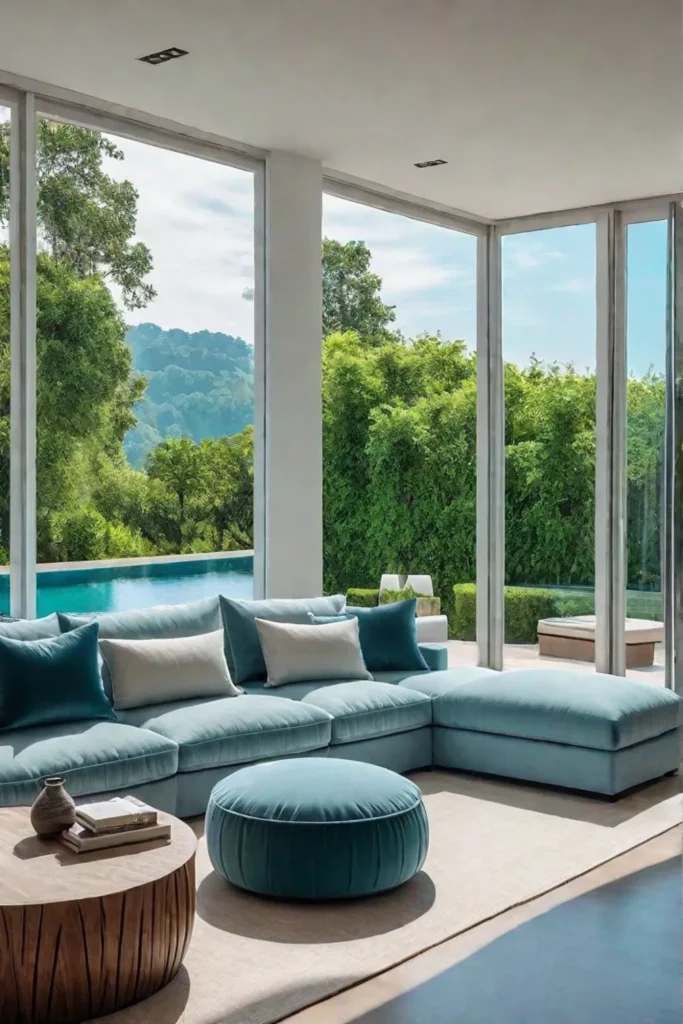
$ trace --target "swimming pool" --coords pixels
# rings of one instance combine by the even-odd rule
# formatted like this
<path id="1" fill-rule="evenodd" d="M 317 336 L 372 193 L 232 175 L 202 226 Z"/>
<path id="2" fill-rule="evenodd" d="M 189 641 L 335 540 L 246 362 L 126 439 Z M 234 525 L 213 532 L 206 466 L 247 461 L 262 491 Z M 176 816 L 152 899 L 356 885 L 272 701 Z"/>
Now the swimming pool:
<path id="1" fill-rule="evenodd" d="M 143 562 L 122 566 L 111 565 L 99 566 L 95 563 L 85 568 L 41 571 L 37 573 L 37 615 L 44 616 L 56 611 L 71 612 L 98 612 L 121 611 L 161 604 L 185 603 L 221 593 L 230 597 L 249 598 L 253 597 L 253 556 L 239 554 L 234 556 L 187 561 Z M 1 606 L 8 605 L 8 580 L 5 576 L 0 583 L 2 590 Z"/>

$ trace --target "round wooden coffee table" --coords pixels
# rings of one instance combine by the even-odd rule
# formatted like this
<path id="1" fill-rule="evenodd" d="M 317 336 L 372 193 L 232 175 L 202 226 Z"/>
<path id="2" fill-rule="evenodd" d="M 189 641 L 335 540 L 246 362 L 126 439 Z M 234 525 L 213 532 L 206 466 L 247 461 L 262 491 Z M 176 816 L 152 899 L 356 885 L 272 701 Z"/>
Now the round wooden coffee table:
<path id="1" fill-rule="evenodd" d="M 187 824 L 160 811 L 158 820 L 171 822 L 171 842 L 159 840 L 85 854 L 75 854 L 55 840 L 40 840 L 31 830 L 28 808 L 0 808 L 0 1021 L 4 1024 L 50 1024 L 54 1022 L 80 1022 L 99 1017 L 143 999 L 167 984 L 179 969 L 191 937 L 196 905 L 195 870 L 196 837 Z"/>

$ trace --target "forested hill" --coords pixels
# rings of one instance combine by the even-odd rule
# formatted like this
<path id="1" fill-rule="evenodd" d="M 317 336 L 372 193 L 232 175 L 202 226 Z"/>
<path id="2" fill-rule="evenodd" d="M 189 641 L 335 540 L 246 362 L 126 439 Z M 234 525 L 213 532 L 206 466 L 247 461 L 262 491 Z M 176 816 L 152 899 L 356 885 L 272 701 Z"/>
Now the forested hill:
<path id="1" fill-rule="evenodd" d="M 205 438 L 235 434 L 253 422 L 253 347 L 239 337 L 205 331 L 189 333 L 179 329 L 164 330 L 156 324 L 144 323 L 128 329 L 126 339 L 132 350 L 134 368 L 148 379 L 145 397 L 135 408 L 139 424 L 125 436 L 125 451 L 132 465 L 141 467 L 148 452 L 165 438 L 187 436 L 198 442 Z"/>

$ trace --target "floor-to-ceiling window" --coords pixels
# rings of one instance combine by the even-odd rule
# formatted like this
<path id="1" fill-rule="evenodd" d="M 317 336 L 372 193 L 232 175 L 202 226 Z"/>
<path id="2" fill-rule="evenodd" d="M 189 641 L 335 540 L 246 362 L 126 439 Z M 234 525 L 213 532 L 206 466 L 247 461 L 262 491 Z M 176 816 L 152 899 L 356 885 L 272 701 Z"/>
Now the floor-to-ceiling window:
<path id="1" fill-rule="evenodd" d="M 502 238 L 502 338 L 504 369 L 505 427 L 505 668 L 541 664 L 547 659 L 578 668 L 592 669 L 594 649 L 596 386 L 596 229 L 593 223 L 506 235 Z"/>
<path id="2" fill-rule="evenodd" d="M 10 610 L 10 576 L 9 572 L 10 554 L 10 405 L 11 384 L 10 371 L 10 328 L 11 306 L 10 261 L 10 178 L 11 108 L 0 105 L 0 614 L 8 614 Z"/>
<path id="3" fill-rule="evenodd" d="M 188 600 L 219 591 L 251 597 L 253 532 L 254 311 L 254 174 L 247 170 L 41 116 L 37 124 L 37 506 L 38 614 L 54 610 L 97 611 Z"/>
<path id="4" fill-rule="evenodd" d="M 324 566 L 326 589 L 350 592 L 350 601 L 375 600 L 383 575 L 388 589 L 410 593 L 408 577 L 429 576 L 442 613 L 448 617 L 451 663 L 476 663 L 475 625 L 476 527 L 476 236 L 325 194 L 323 208 L 323 252 Z M 420 612 L 438 611 L 434 603 L 418 602 Z M 414 593 L 425 593 L 424 582 L 415 581 Z M 418 633 L 428 631 L 429 623 L 418 623 Z"/>
<path id="5" fill-rule="evenodd" d="M 628 224 L 626 230 L 626 271 L 627 421 L 626 638 L 626 675 L 664 684 L 664 613 L 662 595 L 664 449 L 666 402 L 667 221 L 658 220 Z"/>

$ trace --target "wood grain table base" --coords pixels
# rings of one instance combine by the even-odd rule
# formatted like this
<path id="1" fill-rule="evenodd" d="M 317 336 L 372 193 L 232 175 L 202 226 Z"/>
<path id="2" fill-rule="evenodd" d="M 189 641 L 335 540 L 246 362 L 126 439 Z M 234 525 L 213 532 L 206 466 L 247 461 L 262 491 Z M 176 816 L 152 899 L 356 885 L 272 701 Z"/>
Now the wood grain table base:
<path id="1" fill-rule="evenodd" d="M 194 846 L 166 867 L 169 873 L 117 891 L 87 897 L 87 884 L 82 897 L 41 903 L 28 901 L 0 904 L 0 1023 L 5 1024 L 75 1024 L 102 1016 L 146 998 L 167 984 L 179 970 L 191 937 L 196 905 Z M 78 888 L 79 865 L 67 853 L 68 863 L 61 857 L 63 873 L 72 875 L 72 884 Z M 126 860 L 148 861 L 154 865 L 154 851 L 128 853 Z M 113 880 L 124 865 L 115 854 L 107 866 Z M 159 850 L 156 860 L 163 859 L 165 851 Z M 83 855 L 84 863 L 94 855 Z"/>
<path id="2" fill-rule="evenodd" d="M 194 860 L 162 879 L 120 894 L 51 905 L 0 909 L 0 933 L 6 951 L 0 959 L 0 1020 L 5 1024 L 53 1024 L 57 1022 L 79 1022 L 97 1018 L 145 998 L 167 984 L 175 976 L 185 955 L 192 932 L 196 900 Z"/>

